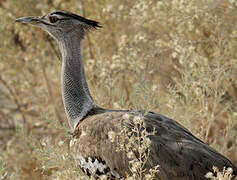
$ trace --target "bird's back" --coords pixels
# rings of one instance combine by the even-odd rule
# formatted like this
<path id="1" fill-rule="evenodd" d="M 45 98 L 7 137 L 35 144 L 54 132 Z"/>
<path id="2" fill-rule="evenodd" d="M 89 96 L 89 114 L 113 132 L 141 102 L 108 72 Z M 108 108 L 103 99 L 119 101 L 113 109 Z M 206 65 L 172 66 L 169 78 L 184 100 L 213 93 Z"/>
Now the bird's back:
<path id="1" fill-rule="evenodd" d="M 194 136 L 186 129 L 177 122 L 162 115 L 161 115 L 150 112 L 144 116 L 146 131 L 151 133 L 155 129 L 155 134 L 148 137 L 151 141 L 149 157 L 145 165 L 147 170 L 159 164 L 159 173 L 156 173 L 157 179 L 166 180 L 197 180 L 205 179 L 205 174 L 210 171 L 212 171 L 212 167 L 215 166 L 221 170 L 225 167 L 231 167 L 236 175 L 237 173 L 237 168 L 226 158 Z M 140 114 L 141 112 L 101 112 L 100 113 L 86 118 L 80 123 L 71 142 L 71 150 L 74 156 L 80 163 L 83 169 L 89 174 L 97 175 L 106 174 L 111 177 L 119 179 L 119 177 L 123 177 L 131 174 L 129 160 L 127 156 L 127 152 L 118 151 L 118 145 L 116 145 L 116 141 L 112 142 L 109 136 L 111 132 L 119 133 L 127 121 L 124 117 L 125 114 L 129 114 L 130 119 Z M 136 148 L 134 148 L 135 155 L 137 153 Z"/>

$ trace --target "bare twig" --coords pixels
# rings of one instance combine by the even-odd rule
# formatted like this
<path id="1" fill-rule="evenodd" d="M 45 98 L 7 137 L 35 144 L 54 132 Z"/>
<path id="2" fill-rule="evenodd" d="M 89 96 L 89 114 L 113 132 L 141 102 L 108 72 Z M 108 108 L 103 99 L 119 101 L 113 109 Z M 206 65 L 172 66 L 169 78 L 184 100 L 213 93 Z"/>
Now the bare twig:
<path id="1" fill-rule="evenodd" d="M 94 54 L 92 48 L 93 45 L 91 40 L 89 34 L 87 34 L 87 38 L 88 42 L 89 51 L 91 59 L 95 59 L 95 55 Z M 86 14 L 85 7 L 84 5 L 84 2 L 85 1 L 81 0 L 82 12 L 82 14 L 85 18 Z"/>
<path id="2" fill-rule="evenodd" d="M 26 119 L 26 118 L 23 111 L 21 107 L 21 105 L 17 97 L 17 96 L 12 88 L 13 87 L 10 87 L 6 81 L 0 76 L 0 81 L 8 90 L 10 94 L 10 96 L 13 101 L 17 106 L 17 108 L 20 112 L 22 116 L 24 126 L 26 129 L 28 133 L 28 128 L 26 122 L 27 124 Z"/>
<path id="3" fill-rule="evenodd" d="M 61 57 L 54 44 L 52 40 L 49 36 L 48 34 L 46 38 L 50 45 L 55 54 L 60 62 L 61 62 Z"/>
<path id="4" fill-rule="evenodd" d="M 2 131 L 3 130 L 7 131 L 11 130 L 15 131 L 15 126 L 5 127 L 1 127 L 0 125 L 0 130 Z"/>

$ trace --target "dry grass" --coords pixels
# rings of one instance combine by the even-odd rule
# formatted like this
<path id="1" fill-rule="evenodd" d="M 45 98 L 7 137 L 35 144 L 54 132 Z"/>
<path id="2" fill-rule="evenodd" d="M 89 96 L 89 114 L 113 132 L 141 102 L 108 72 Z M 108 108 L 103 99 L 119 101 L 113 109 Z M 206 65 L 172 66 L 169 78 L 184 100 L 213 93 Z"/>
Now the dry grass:
<path id="1" fill-rule="evenodd" d="M 96 1 L 63 1 L 4 0 L 0 2 L 1 29 L 0 63 L 0 179 L 77 179 L 83 174 L 78 172 L 69 156 L 67 144 L 69 136 L 60 94 L 60 62 L 57 57 L 58 51 L 56 43 L 39 29 L 14 23 L 16 17 L 38 15 L 58 9 L 68 10 L 102 22 L 104 28 L 89 35 L 84 41 L 84 57 L 88 82 L 95 101 L 103 107 L 119 109 L 139 109 L 150 110 L 164 114 L 178 121 L 200 138 L 237 164 L 237 33 L 237 5 L 235 1 L 229 0 L 187 0 L 147 1 L 143 0 L 133 1 L 124 0 L 120 1 L 110 1 L 106 0 Z M 58 122 L 66 123 L 62 125 Z"/>
<path id="2" fill-rule="evenodd" d="M 112 137 L 111 139 L 112 143 L 116 138 L 117 140 L 117 144 L 119 144 L 116 151 L 120 151 L 125 152 L 127 157 L 129 161 L 129 168 L 132 174 L 133 175 L 129 175 L 125 178 L 128 180 L 134 180 L 136 179 L 141 180 L 143 179 L 150 180 L 154 179 L 157 174 L 158 172 L 159 174 L 159 166 L 158 164 L 150 169 L 146 169 L 147 162 L 150 155 L 150 148 L 151 142 L 150 137 L 156 133 L 154 128 L 153 132 L 148 132 L 145 123 L 143 115 L 139 115 L 130 117 L 130 115 L 128 114 L 124 114 L 123 117 L 123 121 L 121 125 L 121 132 L 120 132 L 116 134 L 116 133 L 112 131 L 109 135 L 110 138 L 112 133 Z"/>
<path id="3" fill-rule="evenodd" d="M 217 180 L 231 180 L 233 179 L 233 175 L 232 174 L 233 172 L 232 168 L 223 168 L 223 171 L 218 171 L 220 170 L 216 167 L 213 167 L 213 172 L 215 173 L 208 172 L 210 173 L 207 173 L 205 177 L 208 179 Z M 217 175 L 214 175 L 215 174 Z"/>

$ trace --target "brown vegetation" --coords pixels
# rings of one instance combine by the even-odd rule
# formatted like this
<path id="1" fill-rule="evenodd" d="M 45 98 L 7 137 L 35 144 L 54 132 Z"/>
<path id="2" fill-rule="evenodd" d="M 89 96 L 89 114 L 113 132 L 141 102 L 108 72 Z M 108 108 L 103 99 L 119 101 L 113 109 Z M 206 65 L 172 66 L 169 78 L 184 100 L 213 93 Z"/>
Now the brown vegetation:
<path id="1" fill-rule="evenodd" d="M 25 0 L 18 1 L 12 0 L 0 1 L 1 30 L 0 59 L 0 179 L 56 179 L 72 179 L 81 178 L 82 174 L 74 164 L 67 150 L 68 139 L 70 135 L 62 104 L 60 90 L 60 71 L 61 67 L 60 58 L 56 43 L 44 32 L 39 29 L 14 23 L 17 17 L 39 15 L 59 9 L 73 12 L 101 22 L 104 28 L 94 32 L 84 40 L 84 58 L 88 82 L 95 101 L 103 107 L 117 109 L 144 109 L 164 114 L 180 122 L 194 134 L 226 156 L 237 165 L 237 30 L 237 3 L 232 0 L 186 0 L 148 1 L 144 0 L 130 1 L 126 0 L 118 1 L 105 0 L 95 1 L 57 0 L 53 1 L 45 0 L 41 1 Z"/>

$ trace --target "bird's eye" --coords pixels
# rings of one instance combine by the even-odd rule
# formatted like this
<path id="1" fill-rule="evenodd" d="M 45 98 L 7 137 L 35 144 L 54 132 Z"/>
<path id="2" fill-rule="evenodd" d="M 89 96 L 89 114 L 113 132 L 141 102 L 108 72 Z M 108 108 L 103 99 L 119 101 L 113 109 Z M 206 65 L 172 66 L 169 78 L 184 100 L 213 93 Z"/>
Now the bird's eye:
<path id="1" fill-rule="evenodd" d="M 49 16 L 49 19 L 51 23 L 54 23 L 58 21 L 59 19 L 55 16 Z"/>

